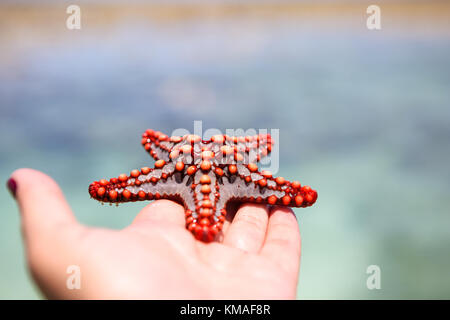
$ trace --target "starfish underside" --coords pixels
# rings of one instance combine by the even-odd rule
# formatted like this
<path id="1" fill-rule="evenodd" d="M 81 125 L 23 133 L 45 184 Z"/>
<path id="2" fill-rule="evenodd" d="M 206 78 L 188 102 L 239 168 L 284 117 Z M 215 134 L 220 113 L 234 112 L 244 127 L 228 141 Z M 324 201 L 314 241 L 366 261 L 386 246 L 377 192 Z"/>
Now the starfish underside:
<path id="1" fill-rule="evenodd" d="M 308 207 L 315 203 L 318 193 L 309 186 L 303 186 L 297 181 L 290 182 L 281 177 L 274 178 L 269 171 L 260 171 L 255 163 L 272 151 L 272 142 L 270 134 L 240 137 L 217 135 L 206 141 L 195 135 L 175 136 L 170 137 L 160 132 L 149 129 L 142 136 L 142 145 L 156 161 L 153 168 L 146 167 L 132 170 L 129 175 L 123 174 L 108 180 L 103 179 L 92 183 L 89 187 L 89 193 L 96 200 L 113 203 L 160 199 L 169 199 L 179 201 L 185 206 L 186 227 L 198 239 L 206 242 L 213 241 L 222 229 L 226 214 L 226 204 L 231 200 L 295 207 Z"/>

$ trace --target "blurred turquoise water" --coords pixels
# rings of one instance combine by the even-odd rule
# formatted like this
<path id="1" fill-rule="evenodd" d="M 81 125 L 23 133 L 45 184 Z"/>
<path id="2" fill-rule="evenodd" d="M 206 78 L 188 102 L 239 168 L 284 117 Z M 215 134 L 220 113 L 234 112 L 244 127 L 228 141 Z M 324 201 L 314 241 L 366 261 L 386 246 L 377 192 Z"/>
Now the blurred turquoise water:
<path id="1" fill-rule="evenodd" d="M 297 209 L 303 240 L 303 249 L 298 298 L 450 298 L 450 231 L 450 173 L 447 166 L 450 161 L 450 43 L 448 38 L 400 32 L 305 27 L 296 21 L 255 21 L 251 23 L 231 19 L 217 22 L 187 21 L 164 27 L 145 21 L 127 21 L 109 28 L 96 27 L 25 49 L 13 42 L 14 64 L 0 64 L 0 177 L 5 181 L 14 169 L 25 166 L 43 170 L 59 182 L 78 218 L 85 224 L 120 228 L 128 224 L 143 204 L 131 204 L 118 207 L 101 206 L 89 198 L 87 188 L 90 182 L 99 178 L 115 176 L 130 169 L 152 163 L 140 145 L 140 134 L 148 127 L 169 133 L 178 127 L 193 130 L 193 120 L 203 120 L 203 128 L 259 128 L 280 128 L 280 175 L 312 185 L 320 192 L 317 204 L 310 209 Z M 0 196 L 2 219 L 0 226 L 0 298 L 39 298 L 26 271 L 18 217 L 13 199 L 2 189 Z M 382 290 L 366 289 L 366 267 L 379 264 L 382 272 Z M 45 37 L 37 30 L 34 36 Z"/>

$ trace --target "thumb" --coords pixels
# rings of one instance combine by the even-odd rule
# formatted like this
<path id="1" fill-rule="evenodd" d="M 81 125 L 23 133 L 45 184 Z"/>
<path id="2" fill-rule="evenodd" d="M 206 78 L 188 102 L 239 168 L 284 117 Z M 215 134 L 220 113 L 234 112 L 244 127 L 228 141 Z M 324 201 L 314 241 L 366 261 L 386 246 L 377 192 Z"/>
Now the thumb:
<path id="1" fill-rule="evenodd" d="M 20 169 L 13 172 L 7 185 L 17 201 L 21 215 L 21 222 L 29 266 L 33 276 L 45 293 L 49 294 L 49 286 L 52 287 L 51 280 L 54 281 L 59 278 L 58 286 L 66 284 L 61 278 L 66 276 L 66 268 L 73 262 L 76 244 L 83 228 L 76 220 L 59 187 L 53 179 L 41 172 L 30 169 Z"/>
<path id="2" fill-rule="evenodd" d="M 12 174 L 7 186 L 10 186 L 12 180 L 15 185 L 15 190 L 13 192 L 18 203 L 21 215 L 23 231 L 27 241 L 39 241 L 40 237 L 47 233 L 56 233 L 60 227 L 68 226 L 77 224 L 70 208 L 56 182 L 48 176 L 41 172 L 31 169 L 19 169 Z"/>

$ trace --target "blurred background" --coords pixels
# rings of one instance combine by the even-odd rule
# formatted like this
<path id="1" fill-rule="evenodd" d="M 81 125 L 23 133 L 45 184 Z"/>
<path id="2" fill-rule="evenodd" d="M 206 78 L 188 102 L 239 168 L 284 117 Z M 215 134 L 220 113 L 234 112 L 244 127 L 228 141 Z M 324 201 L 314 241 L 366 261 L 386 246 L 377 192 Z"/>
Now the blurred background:
<path id="1" fill-rule="evenodd" d="M 78 219 L 85 224 L 115 228 L 125 227 L 145 203 L 108 207 L 90 199 L 87 190 L 90 182 L 154 163 L 140 146 L 140 135 L 148 127 L 169 133 L 178 128 L 193 130 L 193 120 L 203 120 L 203 129 L 252 128 L 280 129 L 280 175 L 312 186 L 319 191 L 319 200 L 313 208 L 295 210 L 299 219 L 303 242 L 302 261 L 298 291 L 300 299 L 395 299 L 450 298 L 450 3 L 446 1 L 185 1 L 130 1 L 1 1 L 0 7 L 0 177 L 5 183 L 13 169 L 32 166 L 49 174 L 60 184 Z M 0 298 L 41 299 L 26 269 L 17 208 L 4 187 L 0 192 Z M 81 30 L 66 29 L 67 8 L 72 3 L 81 7 Z M 381 7 L 381 30 L 368 30 L 366 9 L 371 3 Z M 370 264 L 381 267 L 381 290 L 368 290 L 366 269 Z"/>

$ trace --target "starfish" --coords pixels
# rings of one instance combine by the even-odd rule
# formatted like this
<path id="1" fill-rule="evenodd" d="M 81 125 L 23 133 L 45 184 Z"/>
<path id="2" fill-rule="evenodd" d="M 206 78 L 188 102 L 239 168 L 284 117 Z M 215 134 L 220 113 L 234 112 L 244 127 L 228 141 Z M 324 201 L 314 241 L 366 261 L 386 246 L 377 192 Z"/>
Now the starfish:
<path id="1" fill-rule="evenodd" d="M 225 220 L 227 203 L 231 200 L 294 207 L 307 207 L 313 205 L 317 198 L 317 192 L 308 186 L 303 186 L 297 181 L 290 182 L 281 177 L 273 177 L 269 171 L 259 171 L 257 163 L 272 150 L 273 142 L 269 134 L 240 137 L 224 135 L 213 135 L 210 140 L 203 140 L 197 135 L 169 136 L 158 131 L 148 129 L 142 136 L 142 144 L 147 152 L 156 160 L 153 168 L 145 167 L 133 170 L 128 174 L 120 174 L 117 178 L 103 179 L 93 182 L 89 187 L 90 196 L 102 202 L 116 203 L 160 199 L 168 199 L 178 201 L 184 205 L 187 229 L 192 232 L 196 239 L 206 242 L 213 241 L 221 231 Z"/>

